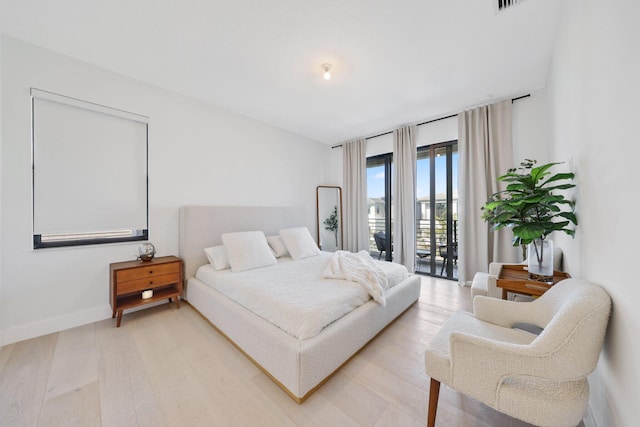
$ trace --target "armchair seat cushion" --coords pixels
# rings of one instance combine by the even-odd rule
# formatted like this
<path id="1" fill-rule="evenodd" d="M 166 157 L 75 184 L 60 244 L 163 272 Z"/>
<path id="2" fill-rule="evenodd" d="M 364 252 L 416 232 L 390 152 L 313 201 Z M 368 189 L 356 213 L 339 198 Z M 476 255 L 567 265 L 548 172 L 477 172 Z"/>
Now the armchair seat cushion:
<path id="1" fill-rule="evenodd" d="M 535 339 L 537 335 L 518 329 L 503 327 L 479 320 L 472 313 L 462 312 L 454 312 L 433 339 L 426 351 L 426 372 L 430 377 L 442 382 L 450 384 L 451 382 L 450 376 L 452 371 L 450 365 L 450 335 L 457 331 L 462 331 L 466 334 L 483 337 L 502 342 L 514 344 L 529 344 Z M 459 372 L 458 374 L 471 378 L 475 377 L 475 372 Z"/>

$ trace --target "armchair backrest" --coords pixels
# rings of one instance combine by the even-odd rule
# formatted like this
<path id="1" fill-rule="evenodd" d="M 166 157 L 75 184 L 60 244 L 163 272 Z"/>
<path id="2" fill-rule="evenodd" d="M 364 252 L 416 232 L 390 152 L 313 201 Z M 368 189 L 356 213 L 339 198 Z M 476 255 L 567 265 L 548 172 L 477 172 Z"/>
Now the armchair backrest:
<path id="1" fill-rule="evenodd" d="M 555 285 L 543 295 L 531 303 L 535 309 L 536 323 L 544 329 L 531 344 L 531 348 L 535 354 L 545 357 L 548 361 L 548 374 L 560 380 L 567 380 L 584 377 L 595 369 L 604 338 L 611 308 L 611 300 L 609 294 L 600 286 L 581 279 L 566 279 Z"/>

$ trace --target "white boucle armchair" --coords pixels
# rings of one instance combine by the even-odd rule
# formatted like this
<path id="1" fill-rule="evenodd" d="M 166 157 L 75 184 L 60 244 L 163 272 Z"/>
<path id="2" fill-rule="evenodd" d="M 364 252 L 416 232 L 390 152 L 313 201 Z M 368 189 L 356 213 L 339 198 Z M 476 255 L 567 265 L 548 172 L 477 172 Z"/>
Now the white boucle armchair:
<path id="1" fill-rule="evenodd" d="M 474 298 L 474 313 L 456 312 L 446 322 L 430 343 L 425 354 L 426 372 L 431 378 L 429 404 L 428 427 L 434 427 L 440 383 L 444 383 L 454 389 L 508 415 L 538 426 L 576 426 L 582 418 L 588 402 L 589 389 L 586 377 L 594 370 L 600 353 L 611 309 L 611 301 L 608 293 L 600 286 L 580 279 L 567 279 L 555 285 L 542 296 L 532 302 L 516 302 L 481 296 Z M 517 327 L 521 324 L 528 324 L 544 328 L 538 336 Z"/>

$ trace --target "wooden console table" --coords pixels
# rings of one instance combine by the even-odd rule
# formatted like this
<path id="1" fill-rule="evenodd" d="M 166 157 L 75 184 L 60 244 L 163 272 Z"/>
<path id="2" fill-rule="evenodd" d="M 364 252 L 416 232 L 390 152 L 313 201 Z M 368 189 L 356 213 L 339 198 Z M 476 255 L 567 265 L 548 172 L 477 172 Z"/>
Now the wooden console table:
<path id="1" fill-rule="evenodd" d="M 538 296 L 542 295 L 556 283 L 571 276 L 567 273 L 559 271 L 554 271 L 553 283 L 547 283 L 529 279 L 529 274 L 527 270 L 527 266 L 522 264 L 506 264 L 502 266 L 499 276 L 496 281 L 496 285 L 502 289 L 502 299 L 507 299 L 508 292 L 522 294 L 532 296 Z"/>

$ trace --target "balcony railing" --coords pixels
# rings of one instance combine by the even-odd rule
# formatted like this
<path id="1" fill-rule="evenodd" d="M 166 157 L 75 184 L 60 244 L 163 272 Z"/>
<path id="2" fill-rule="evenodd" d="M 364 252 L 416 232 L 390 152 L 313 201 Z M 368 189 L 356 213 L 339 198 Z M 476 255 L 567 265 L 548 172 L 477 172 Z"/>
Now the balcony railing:
<path id="1" fill-rule="evenodd" d="M 416 221 L 416 249 L 419 251 L 431 251 L 431 220 L 420 219 Z M 370 252 L 377 252 L 378 250 L 373 235 L 379 231 L 385 231 L 385 218 L 369 218 L 369 240 Z M 436 220 L 435 227 L 435 233 L 436 249 L 447 245 L 447 226 L 446 221 Z M 452 225 L 453 241 L 458 242 L 458 220 L 453 220 Z"/>
<path id="2" fill-rule="evenodd" d="M 431 247 L 431 220 L 420 219 L 416 221 L 416 254 L 418 257 L 418 262 L 416 266 L 416 270 L 424 273 L 431 271 L 430 257 L 435 256 L 437 267 L 435 272 L 440 276 L 445 275 L 445 261 L 442 255 L 447 253 L 447 225 L 446 221 L 436 220 L 435 227 L 435 238 L 436 246 L 434 251 Z M 369 218 L 369 253 L 378 255 L 379 251 L 373 236 L 377 231 L 385 231 L 385 222 L 384 218 Z M 453 271 L 451 278 L 457 277 L 457 250 L 454 250 L 454 254 L 448 259 L 452 261 Z M 452 227 L 453 243 L 458 242 L 458 220 L 453 220 Z"/>

